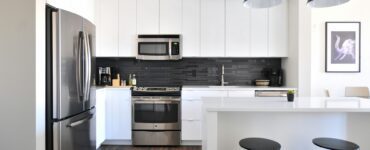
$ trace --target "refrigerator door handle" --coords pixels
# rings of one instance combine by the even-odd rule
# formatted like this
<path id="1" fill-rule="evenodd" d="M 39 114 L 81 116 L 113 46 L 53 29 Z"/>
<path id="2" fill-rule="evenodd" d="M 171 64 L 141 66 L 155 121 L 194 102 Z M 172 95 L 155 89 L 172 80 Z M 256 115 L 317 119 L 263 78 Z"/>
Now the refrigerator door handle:
<path id="1" fill-rule="evenodd" d="M 89 99 L 90 93 L 90 89 L 91 67 L 91 63 L 90 50 L 89 35 L 86 33 L 84 33 L 84 56 L 85 60 L 84 65 L 84 73 L 85 71 L 84 78 L 84 101 L 88 101 Z"/>
<path id="2" fill-rule="evenodd" d="M 67 127 L 72 128 L 80 125 L 88 121 L 93 118 L 93 115 L 95 114 L 91 114 L 86 117 L 82 119 L 71 123 L 67 125 Z"/>
<path id="3" fill-rule="evenodd" d="M 82 64 L 83 55 L 82 54 L 82 50 L 84 49 L 83 42 L 83 32 L 79 32 L 78 43 L 77 53 L 76 58 L 76 71 L 77 75 L 76 76 L 77 90 L 77 94 L 81 102 L 84 98 L 83 91 L 83 74 L 84 74 L 82 70 L 83 65 Z"/>
<path id="4" fill-rule="evenodd" d="M 88 33 L 85 33 L 85 39 L 84 37 L 85 43 L 85 61 L 86 59 L 85 66 L 86 66 L 85 69 L 86 75 L 85 82 L 86 80 L 85 87 L 85 100 L 88 101 L 89 99 L 90 93 L 91 77 L 91 52 L 90 41 Z"/>

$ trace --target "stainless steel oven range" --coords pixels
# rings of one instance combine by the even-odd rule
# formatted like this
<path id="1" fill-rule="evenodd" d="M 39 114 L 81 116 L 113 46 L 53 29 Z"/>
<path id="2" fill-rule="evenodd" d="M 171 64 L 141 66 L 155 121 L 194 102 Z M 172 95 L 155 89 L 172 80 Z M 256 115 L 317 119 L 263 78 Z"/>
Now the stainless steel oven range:
<path id="1" fill-rule="evenodd" d="M 181 137 L 181 87 L 134 87 L 132 90 L 132 144 L 139 146 L 163 146 L 167 145 L 172 146 L 180 145 Z"/>

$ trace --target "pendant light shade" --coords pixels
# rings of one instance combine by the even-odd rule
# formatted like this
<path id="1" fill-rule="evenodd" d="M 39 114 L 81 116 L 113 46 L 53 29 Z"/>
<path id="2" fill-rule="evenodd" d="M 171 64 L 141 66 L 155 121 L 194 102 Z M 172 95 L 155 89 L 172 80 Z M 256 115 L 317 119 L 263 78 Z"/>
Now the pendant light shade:
<path id="1" fill-rule="evenodd" d="M 317 8 L 328 7 L 339 5 L 347 2 L 351 0 L 308 0 L 307 3 L 309 6 Z"/>
<path id="2" fill-rule="evenodd" d="M 267 8 L 275 6 L 281 4 L 282 0 L 244 0 L 243 5 L 245 6 L 243 7 L 252 8 Z"/>

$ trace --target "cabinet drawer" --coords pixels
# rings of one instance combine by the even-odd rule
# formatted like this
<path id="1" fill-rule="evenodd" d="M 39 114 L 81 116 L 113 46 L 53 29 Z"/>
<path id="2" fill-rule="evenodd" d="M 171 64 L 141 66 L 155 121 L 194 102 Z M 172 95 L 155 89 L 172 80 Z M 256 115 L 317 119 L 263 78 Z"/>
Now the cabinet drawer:
<path id="1" fill-rule="evenodd" d="M 183 91 L 182 94 L 182 99 L 201 99 L 203 97 L 226 97 L 227 95 L 227 91 Z"/>
<path id="2" fill-rule="evenodd" d="M 255 91 L 253 90 L 242 90 L 238 91 L 228 91 L 228 97 L 255 97 Z"/>
<path id="3" fill-rule="evenodd" d="M 194 121 L 182 120 L 182 140 L 201 140 L 202 135 L 201 130 L 201 122 L 199 121 Z"/>
<path id="4" fill-rule="evenodd" d="M 182 119 L 185 120 L 201 120 L 202 110 L 202 101 L 199 100 L 195 101 L 183 100 L 182 103 Z"/>

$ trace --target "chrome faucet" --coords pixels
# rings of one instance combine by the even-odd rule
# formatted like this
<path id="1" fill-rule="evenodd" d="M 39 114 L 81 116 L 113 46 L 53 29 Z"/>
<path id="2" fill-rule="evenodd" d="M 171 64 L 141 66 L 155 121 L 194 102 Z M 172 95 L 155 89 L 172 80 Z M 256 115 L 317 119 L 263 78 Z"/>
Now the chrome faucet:
<path id="1" fill-rule="evenodd" d="M 225 74 L 224 69 L 224 65 L 222 65 L 222 67 L 221 71 L 222 69 L 221 74 L 221 86 L 225 86 L 224 85 L 229 83 L 227 82 L 225 82 L 224 79 L 224 72 Z"/>

